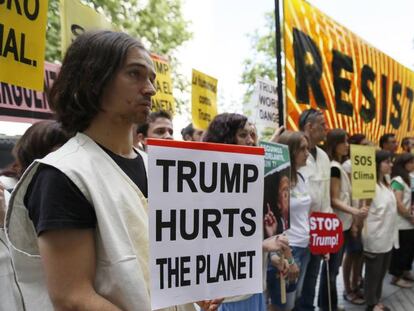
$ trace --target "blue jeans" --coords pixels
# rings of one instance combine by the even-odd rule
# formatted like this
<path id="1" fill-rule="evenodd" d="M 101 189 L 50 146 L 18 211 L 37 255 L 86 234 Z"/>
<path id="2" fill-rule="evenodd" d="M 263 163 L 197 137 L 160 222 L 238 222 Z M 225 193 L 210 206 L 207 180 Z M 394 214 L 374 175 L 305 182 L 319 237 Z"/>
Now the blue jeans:
<path id="1" fill-rule="evenodd" d="M 314 301 L 317 281 L 320 269 L 321 256 L 317 255 L 311 255 L 306 270 L 303 283 L 302 294 L 299 299 L 298 303 L 295 310 L 300 311 L 314 311 Z"/>
<path id="2" fill-rule="evenodd" d="M 295 299 L 300 292 L 303 284 L 306 268 L 309 261 L 310 256 L 310 252 L 309 248 L 295 247 L 291 247 L 294 260 L 300 270 L 298 281 L 289 283 L 286 287 L 287 297 L 287 303 L 282 305 L 281 301 L 281 297 L 280 280 L 277 276 L 279 273 L 277 268 L 273 266 L 269 263 L 267 274 L 267 287 L 269 295 L 272 305 L 278 306 L 281 309 L 292 309 L 295 303 Z"/>

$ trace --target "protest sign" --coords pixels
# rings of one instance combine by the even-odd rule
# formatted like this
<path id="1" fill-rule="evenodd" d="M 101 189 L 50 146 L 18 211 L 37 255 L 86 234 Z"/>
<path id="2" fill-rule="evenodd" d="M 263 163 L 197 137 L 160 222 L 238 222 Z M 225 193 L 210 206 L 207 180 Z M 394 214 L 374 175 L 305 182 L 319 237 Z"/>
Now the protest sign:
<path id="1" fill-rule="evenodd" d="M 218 80 L 205 74 L 193 69 L 192 74 L 192 118 L 193 126 L 198 129 L 206 130 L 209 124 L 212 120 L 217 114 L 217 86 Z"/>
<path id="2" fill-rule="evenodd" d="M 395 133 L 398 141 L 407 136 L 411 136 L 414 129 L 414 107 L 414 72 L 405 67 L 372 46 L 352 32 L 335 21 L 305 0 L 291 0 L 284 3 L 284 23 L 285 63 L 287 127 L 297 131 L 299 115 L 302 111 L 311 107 L 322 109 L 329 128 L 343 128 L 350 134 L 363 133 L 372 141 L 377 141 L 385 133 Z"/>
<path id="3" fill-rule="evenodd" d="M 17 86 L 40 91 L 43 90 L 43 80 L 45 41 L 46 37 L 46 26 L 48 6 L 48 0 L 42 1 L 0 1 L 0 81 Z"/>
<path id="4" fill-rule="evenodd" d="M 331 253 L 337 253 L 343 245 L 343 237 L 342 224 L 335 214 L 331 213 L 327 213 L 313 212 L 310 216 L 310 249 L 311 253 L 315 255 L 319 255 Z"/>
<path id="5" fill-rule="evenodd" d="M 258 136 L 262 139 L 266 139 L 271 137 L 278 126 L 277 84 L 270 80 L 260 78 L 256 78 L 255 94 L 252 97 L 254 107 L 254 122 L 256 126 L 258 132 Z"/>
<path id="6" fill-rule="evenodd" d="M 351 179 L 352 189 L 352 195 L 353 199 L 367 199 L 374 198 L 375 194 L 376 186 L 376 174 L 375 151 L 375 147 L 371 146 L 357 145 L 350 145 L 350 150 L 352 169 Z"/>
<path id="7" fill-rule="evenodd" d="M 151 98 L 152 104 L 152 111 L 156 111 L 163 110 L 168 112 L 172 117 L 175 113 L 175 100 L 173 94 L 173 88 L 171 76 L 171 67 L 169 61 L 165 58 L 161 56 L 155 54 L 151 54 L 151 57 L 154 63 L 156 74 L 156 79 L 154 83 L 157 93 Z"/>
<path id="8" fill-rule="evenodd" d="M 148 146 L 148 197 L 149 207 L 151 294 L 152 308 L 157 309 L 207 299 L 262 292 L 262 237 L 263 161 L 264 149 L 256 147 L 148 139 Z"/>
<path id="9" fill-rule="evenodd" d="M 272 234 L 281 233 L 290 228 L 290 163 L 289 148 L 285 145 L 260 141 L 258 145 L 265 149 L 265 168 L 264 190 L 263 213 L 265 216 L 270 210 L 276 218 L 277 222 L 277 226 L 276 231 Z M 270 233 L 265 235 L 270 236 Z"/>
<path id="10" fill-rule="evenodd" d="M 82 3 L 78 0 L 61 0 L 60 4 L 61 18 L 61 44 L 62 54 L 63 56 L 69 46 L 77 36 L 89 30 L 104 29 L 112 30 L 113 28 L 112 24 L 102 15 L 97 12 L 91 7 Z"/>
<path id="11" fill-rule="evenodd" d="M 47 92 L 51 87 L 57 77 L 60 67 L 59 65 L 45 62 L 44 73 L 44 84 L 45 90 L 42 92 L 24 88 L 19 86 L 16 86 L 5 83 L 0 83 L 0 121 L 25 122 L 33 123 L 39 120 L 52 119 L 53 115 L 52 111 L 50 109 L 47 98 Z"/>

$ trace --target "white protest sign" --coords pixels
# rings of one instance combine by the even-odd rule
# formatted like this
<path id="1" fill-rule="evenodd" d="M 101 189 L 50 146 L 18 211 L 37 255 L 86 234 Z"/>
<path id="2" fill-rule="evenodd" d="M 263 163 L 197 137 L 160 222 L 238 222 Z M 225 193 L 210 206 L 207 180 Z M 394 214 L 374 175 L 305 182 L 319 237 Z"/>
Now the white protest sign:
<path id="1" fill-rule="evenodd" d="M 150 244 L 151 300 L 153 310 L 207 299 L 262 292 L 262 250 L 263 218 L 262 214 L 263 194 L 264 149 L 255 147 L 160 140 L 148 140 L 148 188 Z"/>
<path id="2" fill-rule="evenodd" d="M 254 120 L 259 133 L 259 136 L 263 139 L 270 137 L 278 126 L 278 110 L 277 87 L 277 83 L 273 81 L 257 77 L 256 80 L 255 93 L 253 99 L 256 105 Z"/>

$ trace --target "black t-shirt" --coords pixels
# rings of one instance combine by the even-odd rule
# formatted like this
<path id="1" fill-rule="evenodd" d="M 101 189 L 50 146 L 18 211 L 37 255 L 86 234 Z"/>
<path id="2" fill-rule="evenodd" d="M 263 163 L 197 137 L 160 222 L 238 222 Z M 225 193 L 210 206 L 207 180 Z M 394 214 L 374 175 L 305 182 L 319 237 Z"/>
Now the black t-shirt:
<path id="1" fill-rule="evenodd" d="M 63 173 L 57 169 L 51 166 L 40 164 L 38 169 L 28 187 L 24 200 L 25 206 L 27 207 L 30 218 L 33 222 L 38 235 L 47 230 L 64 229 L 74 228 L 81 229 L 94 228 L 97 221 L 95 211 L 93 207 L 74 183 Z M 127 159 L 116 154 L 101 146 L 101 147 L 117 164 L 125 173 L 138 187 L 146 198 L 147 196 L 147 178 L 143 159 L 138 153 L 135 159 Z"/>
<path id="2" fill-rule="evenodd" d="M 337 167 L 331 167 L 331 177 L 341 178 L 341 173 L 339 168 Z"/>

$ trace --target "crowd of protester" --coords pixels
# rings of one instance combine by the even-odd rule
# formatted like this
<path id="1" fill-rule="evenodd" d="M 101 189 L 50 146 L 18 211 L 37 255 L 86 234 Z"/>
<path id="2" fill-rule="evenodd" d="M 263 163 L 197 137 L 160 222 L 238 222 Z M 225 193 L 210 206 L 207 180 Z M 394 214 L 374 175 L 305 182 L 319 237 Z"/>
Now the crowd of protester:
<path id="1" fill-rule="evenodd" d="M 75 41 L 67 52 L 59 75 L 50 93 L 50 104 L 56 113 L 57 121 L 42 121 L 31 126 L 18 142 L 13 151 L 16 162 L 0 172 L 0 231 L 0 264 L 5 276 L 0 276 L 0 302 L 9 310 L 150 310 L 150 301 L 148 260 L 147 177 L 147 138 L 173 139 L 173 117 L 164 111 L 150 112 L 155 72 L 148 53 L 140 42 L 125 34 L 102 31 L 83 34 Z M 340 310 L 338 295 L 353 304 L 366 305 L 367 310 L 389 310 L 381 302 L 383 280 L 388 271 L 392 276 L 392 284 L 404 288 L 413 287 L 414 276 L 410 273 L 414 256 L 414 218 L 413 214 L 414 180 L 414 138 L 406 137 L 401 140 L 401 153 L 397 153 L 398 143 L 395 134 L 385 134 L 380 138 L 376 158 L 376 192 L 373 200 L 352 200 L 350 144 L 373 145 L 364 134 L 349 135 L 344 129 L 327 129 L 323 112 L 308 108 L 300 114 L 298 131 L 289 131 L 279 128 L 271 141 L 288 145 L 291 164 L 289 190 L 285 196 L 275 185 L 274 192 L 265 193 L 265 201 L 283 205 L 283 200 L 288 200 L 290 207 L 290 226 L 287 230 L 283 212 L 264 205 L 263 271 L 265 292 L 233 297 L 221 297 L 196 303 L 204 310 L 314 310 L 315 301 L 321 310 Z M 259 145 L 255 125 L 239 113 L 221 113 L 214 118 L 205 132 L 190 124 L 181 131 L 183 140 L 251 146 Z M 321 256 L 311 254 L 309 247 L 310 212 L 335 213 L 342 222 L 344 244 L 339 252 Z M 343 270 L 344 293 L 338 293 L 336 285 L 341 265 Z M 164 310 L 195 310 L 193 303 Z M 282 286 L 286 286 L 286 302 L 282 297 Z"/>

